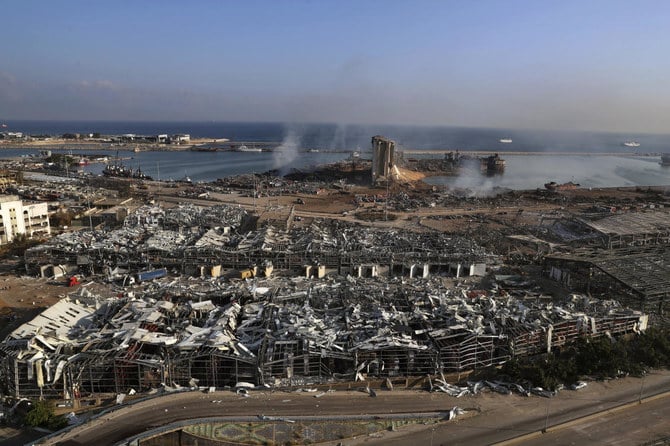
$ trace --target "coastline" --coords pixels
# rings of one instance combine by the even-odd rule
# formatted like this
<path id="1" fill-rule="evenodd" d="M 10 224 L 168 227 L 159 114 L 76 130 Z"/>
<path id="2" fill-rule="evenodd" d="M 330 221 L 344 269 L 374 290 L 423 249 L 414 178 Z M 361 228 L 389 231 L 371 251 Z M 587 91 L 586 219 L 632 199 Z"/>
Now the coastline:
<path id="1" fill-rule="evenodd" d="M 112 150 L 132 152 L 169 152 L 196 151 L 200 148 L 205 148 L 211 144 L 231 144 L 230 140 L 224 138 L 218 139 L 207 139 L 194 139 L 188 144 L 163 144 L 141 143 L 112 143 L 86 140 L 82 141 L 59 139 L 44 141 L 19 142 L 13 141 L 0 141 L 0 152 L 4 149 L 77 150 Z M 663 153 L 650 152 L 646 153 L 626 152 L 607 152 L 543 151 L 514 151 L 474 150 L 460 149 L 461 153 L 473 156 L 489 156 L 497 154 L 504 156 L 582 156 L 596 157 L 600 156 L 615 157 L 658 157 Z M 431 150 L 407 149 L 402 151 L 405 155 L 422 156 L 430 155 L 441 156 L 457 151 L 453 149 L 437 149 Z M 335 150 L 337 151 L 322 151 L 326 153 L 348 153 L 349 151 Z M 230 149 L 217 149 L 223 152 Z"/>
<path id="2" fill-rule="evenodd" d="M 209 144 L 221 144 L 230 142 L 225 138 L 204 138 L 192 139 L 190 143 L 186 144 L 164 144 L 142 143 L 118 143 L 104 142 L 92 140 L 71 140 L 60 138 L 54 138 L 49 140 L 27 141 L 0 141 L 0 151 L 3 149 L 23 149 L 88 150 L 112 150 L 136 152 L 151 151 L 186 151 Z"/>

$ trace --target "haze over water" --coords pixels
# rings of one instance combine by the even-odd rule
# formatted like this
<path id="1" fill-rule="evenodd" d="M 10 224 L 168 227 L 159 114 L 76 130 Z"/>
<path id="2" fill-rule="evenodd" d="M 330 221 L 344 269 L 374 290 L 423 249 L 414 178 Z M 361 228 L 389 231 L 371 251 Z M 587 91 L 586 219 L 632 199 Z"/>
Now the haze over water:
<path id="1" fill-rule="evenodd" d="M 8 126 L 5 130 L 36 135 L 40 134 L 59 135 L 66 133 L 100 133 L 104 135 L 125 134 L 149 135 L 187 133 L 196 138 L 227 138 L 233 141 L 281 142 L 290 134 L 294 135 L 301 147 L 335 150 L 369 150 L 371 136 L 380 134 L 396 141 L 400 149 L 447 149 L 499 151 L 531 151 L 606 152 L 670 152 L 670 134 L 659 134 L 515 129 L 441 126 L 421 126 L 281 123 L 225 122 L 150 122 L 124 121 L 4 121 Z M 641 144 L 639 148 L 633 149 L 622 145 L 627 141 L 636 141 Z M 510 144 L 498 143 L 501 138 L 510 138 L 514 141 Z"/>
<path id="2" fill-rule="evenodd" d="M 134 153 L 122 150 L 118 156 L 133 158 L 123 161 L 127 166 L 140 169 L 155 178 L 177 180 L 187 175 L 194 181 L 212 181 L 226 176 L 250 173 L 261 173 L 275 168 L 285 173 L 294 168 L 308 169 L 316 165 L 346 159 L 351 151 L 361 151 L 363 157 L 370 157 L 370 137 L 380 133 L 397 141 L 400 150 L 474 150 L 499 152 L 508 162 L 505 174 L 488 178 L 476 172 L 465 172 L 457 177 L 432 178 L 427 180 L 432 184 L 481 190 L 497 187 L 516 189 L 534 189 L 549 181 L 580 183 L 584 187 L 645 186 L 670 184 L 670 169 L 659 166 L 659 157 L 511 155 L 504 152 L 651 153 L 670 151 L 670 135 L 658 135 L 581 132 L 406 126 L 375 126 L 318 124 L 162 122 L 64 122 L 24 121 L 10 123 L 13 130 L 33 134 L 89 133 L 154 135 L 161 133 L 189 133 L 193 137 L 228 138 L 235 141 L 275 142 L 281 151 L 274 153 L 163 151 Z M 39 154 L 39 149 L 8 149 L 0 150 L 0 156 L 7 157 Z M 80 149 L 72 151 L 73 155 L 86 154 L 115 157 L 116 150 L 97 150 Z M 100 175 L 104 165 L 95 164 L 84 167 L 85 171 Z M 639 148 L 626 147 L 621 143 L 633 140 L 640 142 Z M 500 138 L 512 138 L 512 144 L 499 143 Z M 318 149 L 319 153 L 306 153 L 305 149 Z M 55 151 L 69 152 L 67 147 Z"/>

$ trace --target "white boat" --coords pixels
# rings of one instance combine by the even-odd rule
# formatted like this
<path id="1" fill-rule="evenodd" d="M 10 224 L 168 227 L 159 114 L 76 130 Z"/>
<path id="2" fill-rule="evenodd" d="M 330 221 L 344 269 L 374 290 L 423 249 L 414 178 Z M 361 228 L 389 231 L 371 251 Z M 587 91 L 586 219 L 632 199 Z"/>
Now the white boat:
<path id="1" fill-rule="evenodd" d="M 245 145 L 241 145 L 235 150 L 238 152 L 262 152 L 262 149 L 260 148 L 252 147 L 248 147 Z"/>
<path id="2" fill-rule="evenodd" d="M 508 144 L 513 142 L 514 141 L 510 138 L 503 138 L 498 140 L 500 141 L 498 142 Z"/>
<path id="3" fill-rule="evenodd" d="M 641 144 L 635 141 L 627 141 L 623 143 L 623 146 L 630 147 L 639 147 L 640 145 Z"/>

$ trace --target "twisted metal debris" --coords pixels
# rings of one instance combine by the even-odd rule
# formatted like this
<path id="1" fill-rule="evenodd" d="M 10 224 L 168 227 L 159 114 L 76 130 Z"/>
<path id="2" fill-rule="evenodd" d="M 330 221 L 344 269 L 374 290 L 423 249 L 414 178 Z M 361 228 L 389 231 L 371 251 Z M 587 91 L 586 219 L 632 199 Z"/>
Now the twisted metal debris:
<path id="1" fill-rule="evenodd" d="M 347 278 L 343 280 L 267 279 L 227 283 L 210 279 L 184 280 L 164 278 L 117 299 L 101 299 L 84 291 L 61 301 L 10 334 L 0 346 L 0 365 L 10 393 L 17 397 L 58 397 L 106 392 L 147 391 L 161 387 L 198 386 L 233 386 L 239 381 L 275 385 L 431 375 L 444 372 L 475 369 L 505 362 L 514 356 L 539 353 L 582 336 L 616 335 L 646 329 L 646 315 L 620 307 L 615 301 L 600 301 L 576 295 L 559 304 L 531 292 L 512 298 L 500 285 L 488 290 L 474 290 L 467 287 L 445 287 L 440 279 L 384 280 Z M 455 391 L 441 382 L 444 391 Z"/>

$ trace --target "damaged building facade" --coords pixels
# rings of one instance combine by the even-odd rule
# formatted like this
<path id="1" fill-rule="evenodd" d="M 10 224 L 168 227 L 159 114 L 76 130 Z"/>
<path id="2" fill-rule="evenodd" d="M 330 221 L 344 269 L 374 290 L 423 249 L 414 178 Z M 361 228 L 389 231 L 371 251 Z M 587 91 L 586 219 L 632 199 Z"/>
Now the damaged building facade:
<path id="1" fill-rule="evenodd" d="M 47 236 L 51 233 L 48 215 L 48 207 L 47 203 L 38 203 L 26 204 L 17 196 L 9 195 L 0 197 L 0 244 L 10 243 L 18 234 L 24 234 L 28 237 L 39 236 Z"/>
<path id="2" fill-rule="evenodd" d="M 232 387 L 241 382 L 270 386 L 282 386 L 414 376 L 470 370 L 502 363 L 513 357 L 544 352 L 583 336 L 617 335 L 645 330 L 647 322 L 644 314 L 623 308 L 614 301 L 603 301 L 575 295 L 560 305 L 535 294 L 512 297 L 499 285 L 487 292 L 458 288 L 445 288 L 438 279 L 385 280 L 349 278 L 345 280 L 310 280 L 305 278 L 261 279 L 231 283 L 201 279 L 195 282 L 170 279 L 149 285 L 135 296 L 105 299 L 83 292 L 62 300 L 10 334 L 0 346 L 0 367 L 7 394 L 17 397 L 40 397 L 74 399 L 104 393 L 119 393 L 199 386 Z"/>

